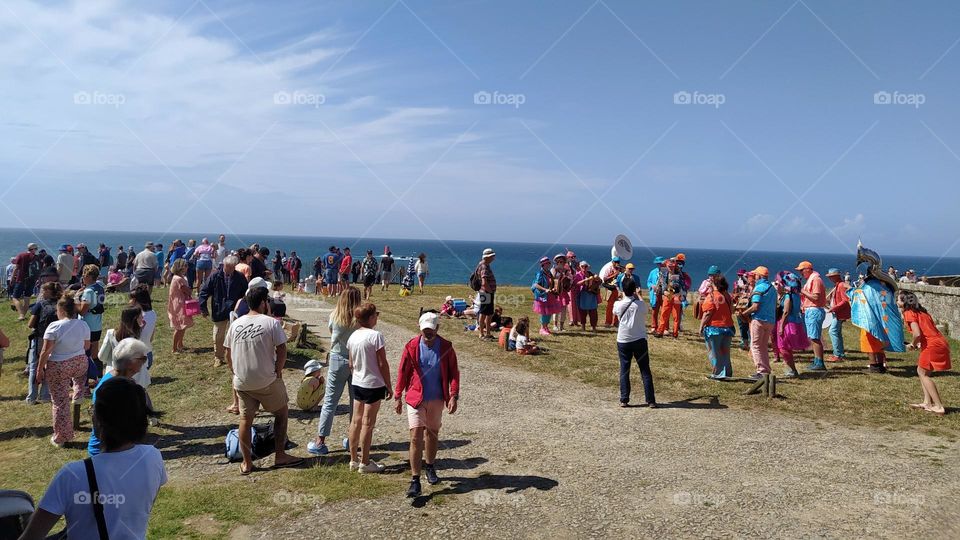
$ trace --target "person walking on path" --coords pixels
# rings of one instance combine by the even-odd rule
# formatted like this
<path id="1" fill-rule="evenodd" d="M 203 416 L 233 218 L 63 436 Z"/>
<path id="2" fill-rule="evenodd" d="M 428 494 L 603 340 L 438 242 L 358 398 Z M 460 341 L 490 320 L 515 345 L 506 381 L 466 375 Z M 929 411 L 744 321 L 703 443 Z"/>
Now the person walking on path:
<path id="1" fill-rule="evenodd" d="M 923 401 L 909 406 L 939 415 L 945 415 L 945 410 L 937 388 L 931 376 L 934 371 L 947 371 L 951 369 L 950 349 L 949 344 L 940 332 L 932 318 L 919 302 L 915 293 L 907 291 L 899 291 L 897 299 L 897 303 L 903 314 L 903 319 L 914 336 L 910 347 L 920 351 L 917 370 L 923 392 Z"/>
<path id="2" fill-rule="evenodd" d="M 614 317 L 613 308 L 614 303 L 619 299 L 619 291 L 616 287 L 615 282 L 621 271 L 621 258 L 615 255 L 611 260 L 602 267 L 599 273 L 603 287 L 608 291 L 606 306 L 604 327 L 608 328 L 617 325 L 617 321 Z"/>
<path id="3" fill-rule="evenodd" d="M 825 360 L 829 362 L 837 362 L 846 360 L 842 330 L 844 322 L 850 320 L 851 314 L 851 309 L 847 292 L 849 288 L 841 275 L 839 270 L 835 268 L 830 268 L 825 276 L 834 284 L 834 288 L 828 293 L 829 303 L 826 311 L 833 314 L 829 329 L 829 333 L 834 354 Z"/>
<path id="4" fill-rule="evenodd" d="M 90 330 L 88 325 L 77 318 L 77 306 L 73 297 L 65 294 L 57 303 L 58 320 L 48 326 L 43 337 L 44 341 L 36 373 L 36 379 L 47 384 L 51 396 L 52 404 L 53 434 L 50 438 L 51 444 L 60 447 L 74 438 L 74 425 L 79 419 L 80 402 L 87 373 L 87 356 L 85 351 L 90 348 Z M 71 418 L 71 400 L 74 404 L 73 413 L 76 418 Z"/>
<path id="5" fill-rule="evenodd" d="M 318 426 L 318 434 L 315 440 L 307 444 L 307 451 L 315 455 L 326 455 L 329 451 L 325 440 L 331 433 L 337 406 L 346 387 L 348 393 L 350 417 L 351 422 L 354 405 L 354 398 L 350 378 L 349 356 L 347 344 L 357 325 L 354 312 L 361 303 L 361 293 L 357 288 L 350 286 L 340 294 L 337 304 L 329 316 L 328 328 L 330 332 L 330 346 L 326 385 Z M 344 438 L 344 447 L 349 448 L 348 438 Z"/>
<path id="6" fill-rule="evenodd" d="M 776 348 L 780 353 L 787 369 L 783 376 L 785 378 L 799 377 L 794 360 L 794 351 L 806 350 L 810 344 L 800 308 L 800 278 L 791 272 L 781 272 L 775 283 L 777 290 L 783 294 L 779 297 L 779 305 L 782 315 L 776 324 Z"/>
<path id="7" fill-rule="evenodd" d="M 407 343 L 401 355 L 394 395 L 396 403 L 395 410 L 398 415 L 402 413 L 403 402 L 407 404 L 407 416 L 410 433 L 409 459 L 412 479 L 406 496 L 415 498 L 421 494 L 420 472 L 424 470 L 429 485 L 436 485 L 440 480 L 436 471 L 436 458 L 442 421 L 442 413 L 445 407 L 449 414 L 455 414 L 458 408 L 460 378 L 456 353 L 451 343 L 438 335 L 439 315 L 432 312 L 424 312 L 419 319 L 420 334 Z"/>
<path id="8" fill-rule="evenodd" d="M 801 303 L 807 336 L 810 341 L 814 356 L 813 362 L 807 370 L 814 371 L 822 371 L 826 370 L 824 363 L 824 349 L 822 339 L 822 328 L 825 317 L 825 308 L 827 304 L 826 290 L 820 274 L 815 271 L 813 265 L 808 261 L 802 261 L 795 270 L 800 271 L 805 282 L 800 292 L 801 297 Z"/>
<path id="9" fill-rule="evenodd" d="M 490 322 L 495 310 L 495 295 L 497 287 L 496 279 L 491 264 L 495 260 L 496 254 L 492 248 L 486 248 L 482 253 L 482 258 L 478 266 L 476 271 L 480 278 L 481 284 L 479 295 L 480 307 L 479 312 L 478 327 L 480 331 L 480 339 L 486 341 L 495 341 L 496 339 L 491 333 Z"/>
<path id="10" fill-rule="evenodd" d="M 716 380 L 724 380 L 733 376 L 733 372 L 730 355 L 734 325 L 732 309 L 732 299 L 728 292 L 728 284 L 717 265 L 713 265 L 707 270 L 711 284 L 706 293 L 701 300 L 701 307 L 702 313 L 699 332 L 705 339 L 707 346 L 709 359 L 713 367 L 713 371 L 709 378 Z"/>
<path id="11" fill-rule="evenodd" d="M 743 316 L 750 318 L 751 351 L 756 370 L 752 378 L 756 380 L 762 379 L 764 375 L 770 373 L 769 346 L 776 319 L 777 292 L 769 281 L 769 270 L 763 266 L 758 266 L 753 272 L 756 282 L 751 298 L 751 305 L 742 312 Z"/>
<path id="12" fill-rule="evenodd" d="M 424 288 L 425 281 L 429 273 L 429 265 L 426 259 L 426 254 L 421 252 L 418 256 L 415 266 L 415 271 L 418 278 L 418 285 L 420 294 L 424 293 L 423 286 Z"/>
<path id="13" fill-rule="evenodd" d="M 247 288 L 247 281 L 243 275 L 236 271 L 238 259 L 234 256 L 229 256 L 224 259 L 223 267 L 208 278 L 201 288 L 198 300 L 200 305 L 201 315 L 205 317 L 210 317 L 213 323 L 214 355 L 214 367 L 225 365 L 225 357 L 224 340 L 229 324 L 230 313 L 233 309 L 237 301 L 245 295 Z M 211 305 L 209 311 L 206 304 L 209 298 Z"/>
<path id="14" fill-rule="evenodd" d="M 386 291 L 392 281 L 395 261 L 392 256 L 392 252 L 387 251 L 380 262 L 381 286 L 381 291 Z"/>
<path id="15" fill-rule="evenodd" d="M 151 293 L 154 286 L 158 265 L 153 242 L 147 242 L 142 251 L 137 254 L 134 260 L 134 275 L 138 284 L 145 284 L 150 287 Z"/>
<path id="16" fill-rule="evenodd" d="M 186 330 L 194 325 L 193 316 L 186 314 L 185 305 L 188 300 L 192 300 L 192 291 L 184 275 L 187 270 L 188 263 L 184 259 L 180 259 L 173 264 L 171 281 L 168 295 L 167 312 L 173 335 L 172 352 L 176 354 L 184 352 L 183 342 Z"/>
<path id="17" fill-rule="evenodd" d="M 268 289 L 259 287 L 250 291 L 246 298 L 249 313 L 236 319 L 229 327 L 225 340 L 227 363 L 233 375 L 233 387 L 239 396 L 240 404 L 239 438 L 242 457 L 240 472 L 245 476 L 254 470 L 251 453 L 251 427 L 254 418 L 261 406 L 265 411 L 274 415 L 275 456 L 274 468 L 297 466 L 304 460 L 286 453 L 288 414 L 288 397 L 282 376 L 287 354 L 285 333 L 279 320 L 269 315 Z"/>
<path id="18" fill-rule="evenodd" d="M 637 284 L 632 280 L 625 282 L 624 291 L 624 298 L 616 302 L 613 310 L 619 321 L 617 336 L 617 345 L 620 364 L 620 406 L 625 408 L 629 405 L 631 389 L 630 378 L 630 371 L 631 363 L 635 358 L 639 368 L 643 384 L 646 403 L 650 408 L 657 408 L 654 390 L 654 385 L 649 363 L 649 356 L 646 332 L 646 305 L 641 297 L 637 293 Z"/>
<path id="19" fill-rule="evenodd" d="M 389 386 L 390 376 L 390 367 L 386 356 L 384 335 L 375 329 L 379 314 L 375 305 L 371 303 L 364 303 L 355 309 L 354 316 L 359 326 L 352 334 L 347 342 L 349 365 L 352 375 L 352 388 L 354 399 L 354 406 L 349 435 L 350 471 L 356 470 L 360 473 L 382 473 L 385 467 L 369 458 L 373 432 L 382 401 L 392 398 L 392 392 Z"/>

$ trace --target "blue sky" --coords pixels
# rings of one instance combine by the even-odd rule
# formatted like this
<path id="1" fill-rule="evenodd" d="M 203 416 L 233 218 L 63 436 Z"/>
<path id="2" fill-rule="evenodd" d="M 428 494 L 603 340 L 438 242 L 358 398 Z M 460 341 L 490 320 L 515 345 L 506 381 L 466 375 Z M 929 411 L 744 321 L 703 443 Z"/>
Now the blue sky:
<path id="1" fill-rule="evenodd" d="M 960 70 L 960 8 L 953 2 L 803 1 L 738 2 L 512 1 L 229 2 L 208 0 L 163 2 L 35 2 L 3 0 L 0 24 L 0 227 L 177 231 L 599 243 L 625 232 L 636 244 L 847 252 L 861 236 L 866 245 L 887 253 L 960 256 L 958 87 Z"/>

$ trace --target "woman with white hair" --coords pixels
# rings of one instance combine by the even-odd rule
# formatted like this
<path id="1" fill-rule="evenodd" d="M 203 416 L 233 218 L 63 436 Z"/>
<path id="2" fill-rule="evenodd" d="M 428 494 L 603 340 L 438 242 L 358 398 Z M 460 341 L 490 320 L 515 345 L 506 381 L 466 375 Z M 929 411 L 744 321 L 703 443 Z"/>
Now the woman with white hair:
<path id="1" fill-rule="evenodd" d="M 98 391 L 105 381 L 115 377 L 123 377 L 129 379 L 134 379 L 143 369 L 150 348 L 137 338 L 129 337 L 123 339 L 112 348 L 112 368 L 107 371 L 98 383 L 92 394 L 92 405 L 95 405 Z M 95 424 L 91 430 L 87 453 L 91 456 L 101 453 L 101 442 L 97 435 Z"/>

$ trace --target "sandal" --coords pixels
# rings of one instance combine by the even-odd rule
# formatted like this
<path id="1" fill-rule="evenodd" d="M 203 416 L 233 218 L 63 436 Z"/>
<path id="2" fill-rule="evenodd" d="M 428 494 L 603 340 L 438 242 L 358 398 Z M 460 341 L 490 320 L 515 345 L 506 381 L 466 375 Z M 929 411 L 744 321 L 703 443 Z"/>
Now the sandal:
<path id="1" fill-rule="evenodd" d="M 241 476 L 245 476 L 249 475 L 257 469 L 256 465 L 252 467 L 248 470 L 244 470 L 243 466 L 242 462 L 239 466 Z"/>
<path id="2" fill-rule="evenodd" d="M 946 410 L 940 411 L 936 411 L 930 408 L 924 408 L 925 411 L 934 414 L 938 416 L 945 416 L 946 412 Z"/>
<path id="3" fill-rule="evenodd" d="M 923 403 L 912 403 L 908 406 L 914 409 L 926 410 L 927 409 L 927 405 Z"/>

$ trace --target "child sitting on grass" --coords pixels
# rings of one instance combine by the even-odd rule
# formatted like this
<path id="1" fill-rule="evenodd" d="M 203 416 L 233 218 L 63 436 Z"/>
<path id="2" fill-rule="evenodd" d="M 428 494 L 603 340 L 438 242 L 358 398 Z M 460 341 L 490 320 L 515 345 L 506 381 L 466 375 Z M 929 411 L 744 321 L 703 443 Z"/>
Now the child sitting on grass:
<path id="1" fill-rule="evenodd" d="M 492 316 L 491 315 L 490 326 L 491 330 L 500 330 L 502 323 L 502 316 L 503 308 L 500 306 L 495 306 L 494 312 Z"/>
<path id="2" fill-rule="evenodd" d="M 317 407 L 324 395 L 325 389 L 325 380 L 322 374 L 322 366 L 318 360 L 309 360 L 304 367 L 304 377 L 301 382 L 297 395 L 297 404 L 300 409 L 304 411 L 311 411 Z"/>
<path id="3" fill-rule="evenodd" d="M 508 351 L 512 350 L 509 346 L 509 339 L 513 325 L 512 317 L 503 317 L 502 322 L 502 328 L 499 334 L 498 344 L 500 348 Z"/>
<path id="4" fill-rule="evenodd" d="M 523 317 L 518 320 L 516 327 L 511 333 L 512 338 L 516 350 L 519 355 L 535 355 L 539 353 L 539 349 L 534 340 L 529 339 L 529 329 L 530 323 L 528 317 Z"/>
<path id="5" fill-rule="evenodd" d="M 456 314 L 454 307 L 454 300 L 452 296 L 447 296 L 444 302 L 441 306 L 439 312 L 441 317 L 453 318 Z"/>

